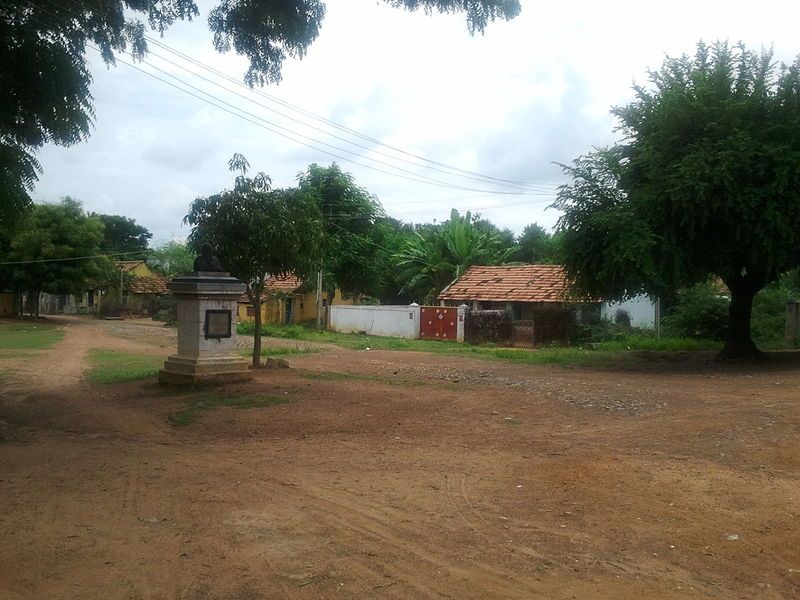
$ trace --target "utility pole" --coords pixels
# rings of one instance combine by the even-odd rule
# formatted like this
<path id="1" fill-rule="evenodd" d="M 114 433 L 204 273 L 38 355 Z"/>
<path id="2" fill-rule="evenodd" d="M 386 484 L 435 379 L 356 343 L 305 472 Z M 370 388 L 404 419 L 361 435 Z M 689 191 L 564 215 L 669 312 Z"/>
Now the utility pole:
<path id="1" fill-rule="evenodd" d="M 317 329 L 320 330 L 322 329 L 322 272 L 321 267 L 317 275 L 316 301 L 317 311 Z"/>

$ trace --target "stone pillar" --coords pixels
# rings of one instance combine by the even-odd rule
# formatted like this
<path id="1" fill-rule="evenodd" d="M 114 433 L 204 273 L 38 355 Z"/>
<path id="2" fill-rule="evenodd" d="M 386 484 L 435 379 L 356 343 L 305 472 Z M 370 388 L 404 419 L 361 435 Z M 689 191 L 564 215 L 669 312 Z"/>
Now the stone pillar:
<path id="1" fill-rule="evenodd" d="M 457 319 L 457 342 L 464 342 L 465 328 L 465 319 L 469 308 L 466 304 L 462 304 L 458 306 L 457 311 L 458 318 Z"/>
<path id="2" fill-rule="evenodd" d="M 174 278 L 168 285 L 177 302 L 178 346 L 177 354 L 170 356 L 159 373 L 159 382 L 167 384 L 189 384 L 219 383 L 248 380 L 252 378 L 248 359 L 238 355 L 235 343 L 235 331 L 237 319 L 237 302 L 245 290 L 245 285 L 228 273 L 198 271 Z"/>

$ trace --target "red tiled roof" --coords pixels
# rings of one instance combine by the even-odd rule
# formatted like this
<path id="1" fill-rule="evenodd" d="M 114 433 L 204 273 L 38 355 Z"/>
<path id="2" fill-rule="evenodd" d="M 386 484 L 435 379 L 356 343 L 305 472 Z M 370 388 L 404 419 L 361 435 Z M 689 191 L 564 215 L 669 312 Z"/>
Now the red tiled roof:
<path id="1" fill-rule="evenodd" d="M 478 300 L 483 301 L 536 302 L 545 302 L 554 303 L 567 301 L 569 289 L 565 273 L 561 265 L 534 265 L 506 266 L 472 266 L 457 280 L 442 291 L 438 297 L 439 300 L 467 301 Z"/>
<path id="2" fill-rule="evenodd" d="M 271 277 L 267 279 L 262 297 L 262 302 L 270 296 L 278 294 L 290 294 L 296 291 L 302 285 L 303 281 L 294 275 L 289 275 L 281 277 Z M 251 303 L 246 293 L 239 298 L 239 303 Z"/>
<path id="3" fill-rule="evenodd" d="M 159 295 L 168 293 L 167 284 L 168 280 L 164 277 L 133 276 L 127 286 L 128 292 L 139 294 L 154 294 Z"/>

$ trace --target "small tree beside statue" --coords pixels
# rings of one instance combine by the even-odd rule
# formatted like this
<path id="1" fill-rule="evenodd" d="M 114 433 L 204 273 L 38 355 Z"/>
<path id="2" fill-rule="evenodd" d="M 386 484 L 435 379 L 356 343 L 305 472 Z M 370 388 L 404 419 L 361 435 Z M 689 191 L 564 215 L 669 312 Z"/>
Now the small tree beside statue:
<path id="1" fill-rule="evenodd" d="M 196 266 L 212 267 L 227 271 L 246 284 L 246 295 L 255 309 L 255 329 L 252 366 L 258 369 L 261 358 L 261 304 L 264 300 L 265 284 L 268 277 L 294 274 L 301 278 L 308 278 L 318 267 L 320 259 L 319 241 L 322 235 L 322 221 L 319 208 L 313 197 L 298 189 L 272 189 L 270 178 L 261 172 L 252 178 L 246 176 L 250 165 L 242 155 L 236 154 L 229 162 L 230 171 L 238 172 L 233 189 L 196 199 L 183 221 L 193 227 L 188 242 L 201 252 Z"/>

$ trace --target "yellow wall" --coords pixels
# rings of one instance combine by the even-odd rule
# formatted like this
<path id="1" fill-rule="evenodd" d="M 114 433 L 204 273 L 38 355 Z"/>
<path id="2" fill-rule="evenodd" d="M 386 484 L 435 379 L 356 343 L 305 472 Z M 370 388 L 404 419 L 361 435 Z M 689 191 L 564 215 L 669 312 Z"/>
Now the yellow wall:
<path id="1" fill-rule="evenodd" d="M 293 300 L 292 323 L 297 323 L 307 321 L 312 321 L 316 319 L 316 293 L 312 291 L 304 294 L 295 294 L 291 296 Z M 261 314 L 263 324 L 286 324 L 286 297 L 271 297 L 262 303 Z M 247 307 L 252 305 L 245 303 L 238 303 L 238 322 L 254 322 L 255 318 L 247 315 Z M 344 300 L 338 288 L 334 296 L 332 304 L 337 305 L 353 305 L 353 299 Z"/>
<path id="2" fill-rule="evenodd" d="M 12 293 L 0 293 L 0 316 L 4 316 L 13 315 L 14 311 L 14 297 Z"/>

